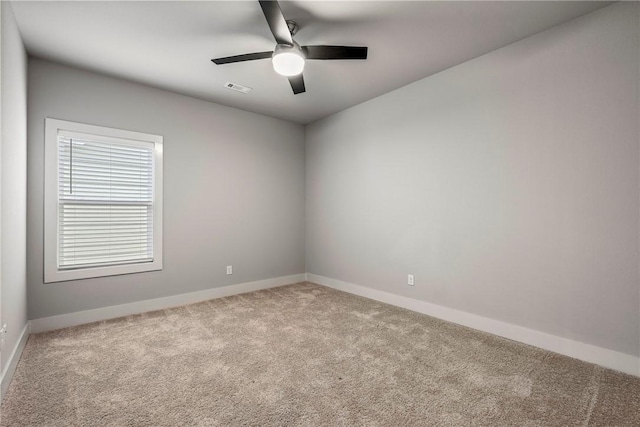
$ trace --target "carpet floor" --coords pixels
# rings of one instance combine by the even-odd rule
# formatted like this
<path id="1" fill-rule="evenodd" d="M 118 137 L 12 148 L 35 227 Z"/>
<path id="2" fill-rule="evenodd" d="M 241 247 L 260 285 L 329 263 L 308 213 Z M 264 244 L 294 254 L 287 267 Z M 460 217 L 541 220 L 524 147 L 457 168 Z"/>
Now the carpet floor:
<path id="1" fill-rule="evenodd" d="M 309 283 L 292 285 L 30 336 L 1 409 L 0 426 L 319 426 L 640 426 L 640 379 L 563 356 L 360 297 Z"/>

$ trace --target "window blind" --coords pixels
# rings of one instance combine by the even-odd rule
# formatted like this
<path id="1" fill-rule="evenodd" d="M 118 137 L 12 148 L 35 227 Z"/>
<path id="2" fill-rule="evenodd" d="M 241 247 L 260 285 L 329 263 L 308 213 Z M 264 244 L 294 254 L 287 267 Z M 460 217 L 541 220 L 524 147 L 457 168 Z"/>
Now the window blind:
<path id="1" fill-rule="evenodd" d="M 154 197 L 153 188 L 154 144 L 115 138 L 105 138 L 59 131 L 58 136 L 58 269 L 69 269 L 153 261 L 153 219 Z"/>

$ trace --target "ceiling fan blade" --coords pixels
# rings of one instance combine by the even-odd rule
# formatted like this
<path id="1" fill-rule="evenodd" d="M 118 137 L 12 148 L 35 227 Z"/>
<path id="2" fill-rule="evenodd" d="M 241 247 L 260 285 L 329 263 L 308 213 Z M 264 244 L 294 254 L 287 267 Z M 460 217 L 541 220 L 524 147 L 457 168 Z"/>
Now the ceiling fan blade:
<path id="1" fill-rule="evenodd" d="M 300 75 L 292 76 L 288 78 L 292 88 L 294 94 L 304 93 L 306 91 L 304 82 L 303 75 L 302 73 L 298 74 Z"/>
<path id="2" fill-rule="evenodd" d="M 277 1 L 273 0 L 260 0 L 259 2 L 271 31 L 278 44 L 293 45 L 293 40 L 287 24 Z"/>
<path id="3" fill-rule="evenodd" d="M 273 51 L 269 51 L 267 52 L 261 52 L 245 54 L 226 57 L 213 59 L 211 61 L 219 65 L 231 63 L 247 61 L 263 59 L 271 58 Z"/>
<path id="4" fill-rule="evenodd" d="M 315 46 L 306 46 L 300 47 L 305 55 L 306 59 L 325 60 L 362 60 L 367 59 L 368 47 L 344 46 L 337 46 L 317 45 Z"/>

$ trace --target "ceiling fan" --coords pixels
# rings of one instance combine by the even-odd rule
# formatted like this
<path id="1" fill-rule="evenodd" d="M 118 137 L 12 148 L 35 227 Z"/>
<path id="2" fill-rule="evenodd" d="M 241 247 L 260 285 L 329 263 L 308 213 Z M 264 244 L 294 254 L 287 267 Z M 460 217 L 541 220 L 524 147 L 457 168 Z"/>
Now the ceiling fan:
<path id="1" fill-rule="evenodd" d="M 268 24 L 277 44 L 273 51 L 259 52 L 212 59 L 215 64 L 220 65 L 231 63 L 271 58 L 275 71 L 288 78 L 295 95 L 306 91 L 302 72 L 305 65 L 305 60 L 362 60 L 367 59 L 368 48 L 356 46 L 337 46 L 323 45 L 301 46 L 293 40 L 293 36 L 298 32 L 298 25 L 293 21 L 285 19 L 276 0 L 260 0 L 259 2 Z"/>

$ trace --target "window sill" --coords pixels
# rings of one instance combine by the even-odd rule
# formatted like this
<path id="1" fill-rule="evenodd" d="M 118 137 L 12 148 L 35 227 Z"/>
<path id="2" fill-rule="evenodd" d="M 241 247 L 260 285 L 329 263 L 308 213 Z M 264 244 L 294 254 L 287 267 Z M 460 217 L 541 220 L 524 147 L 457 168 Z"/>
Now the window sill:
<path id="1" fill-rule="evenodd" d="M 111 276 L 162 270 L 162 263 L 159 259 L 151 262 L 117 265 L 101 267 L 82 268 L 69 270 L 62 270 L 54 269 L 51 271 L 45 271 L 44 283 L 49 283 L 76 280 Z"/>

